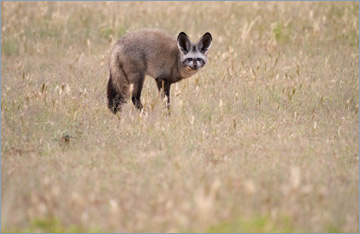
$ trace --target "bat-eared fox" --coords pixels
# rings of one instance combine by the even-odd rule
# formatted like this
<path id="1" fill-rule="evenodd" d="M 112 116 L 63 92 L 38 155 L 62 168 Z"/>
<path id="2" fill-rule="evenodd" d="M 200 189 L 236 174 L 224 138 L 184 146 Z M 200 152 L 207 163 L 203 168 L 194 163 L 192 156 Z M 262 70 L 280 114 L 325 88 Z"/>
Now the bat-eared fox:
<path id="1" fill-rule="evenodd" d="M 108 108 L 114 113 L 121 111 L 121 107 L 130 97 L 130 85 L 133 85 L 131 96 L 132 101 L 137 109 L 142 110 L 143 108 L 140 98 L 145 76 L 148 75 L 155 79 L 157 87 L 163 98 L 167 97 L 167 106 L 169 109 L 170 103 L 170 88 L 171 84 L 191 76 L 198 72 L 206 63 L 208 51 L 211 45 L 212 37 L 210 33 L 205 33 L 196 44 L 193 44 L 185 33 L 181 32 L 176 39 L 162 31 L 153 29 L 143 29 L 125 35 L 116 41 L 111 51 L 110 60 L 110 75 L 107 87 Z"/>

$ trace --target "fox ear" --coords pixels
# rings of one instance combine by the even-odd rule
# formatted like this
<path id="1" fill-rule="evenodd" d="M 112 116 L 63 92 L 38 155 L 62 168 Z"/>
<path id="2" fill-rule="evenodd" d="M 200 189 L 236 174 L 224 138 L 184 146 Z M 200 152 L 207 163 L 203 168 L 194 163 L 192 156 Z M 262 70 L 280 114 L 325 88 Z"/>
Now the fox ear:
<path id="1" fill-rule="evenodd" d="M 206 32 L 199 41 L 198 43 L 198 47 L 201 53 L 205 54 L 209 49 L 211 46 L 212 41 L 212 37 L 210 33 L 208 32 Z"/>
<path id="2" fill-rule="evenodd" d="M 177 42 L 177 43 L 179 50 L 185 54 L 186 54 L 190 51 L 191 47 L 191 43 L 189 37 L 183 32 L 182 32 L 178 35 Z"/>

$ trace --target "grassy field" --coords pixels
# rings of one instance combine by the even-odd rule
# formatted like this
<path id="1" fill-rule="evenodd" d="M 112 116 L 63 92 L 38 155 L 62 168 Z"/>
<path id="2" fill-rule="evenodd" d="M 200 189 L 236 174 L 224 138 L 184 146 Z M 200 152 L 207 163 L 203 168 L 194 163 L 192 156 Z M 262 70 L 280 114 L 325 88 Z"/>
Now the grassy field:
<path id="1" fill-rule="evenodd" d="M 1 232 L 304 232 L 359 232 L 359 35 L 359 2 L 88 2 L 1 2 Z M 146 78 L 142 100 L 148 115 L 139 115 L 131 103 L 125 104 L 122 114 L 114 115 L 107 109 L 106 96 L 109 51 L 114 41 L 125 33 L 144 27 L 162 28 L 175 36 L 183 30 L 195 41 L 208 30 L 214 36 L 208 64 L 195 76 L 172 86 L 172 115 L 168 116 L 152 79 Z"/>

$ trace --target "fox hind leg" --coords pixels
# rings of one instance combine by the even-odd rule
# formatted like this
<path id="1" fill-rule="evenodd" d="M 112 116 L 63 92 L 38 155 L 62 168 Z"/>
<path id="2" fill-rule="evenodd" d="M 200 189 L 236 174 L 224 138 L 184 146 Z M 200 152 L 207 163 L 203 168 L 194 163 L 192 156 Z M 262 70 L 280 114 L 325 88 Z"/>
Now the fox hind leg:
<path id="1" fill-rule="evenodd" d="M 134 73 L 127 76 L 130 78 L 128 79 L 133 81 L 133 84 L 132 95 L 131 99 L 134 105 L 139 111 L 143 110 L 143 106 L 140 99 L 144 81 L 145 77 L 144 74 L 138 73 Z"/>

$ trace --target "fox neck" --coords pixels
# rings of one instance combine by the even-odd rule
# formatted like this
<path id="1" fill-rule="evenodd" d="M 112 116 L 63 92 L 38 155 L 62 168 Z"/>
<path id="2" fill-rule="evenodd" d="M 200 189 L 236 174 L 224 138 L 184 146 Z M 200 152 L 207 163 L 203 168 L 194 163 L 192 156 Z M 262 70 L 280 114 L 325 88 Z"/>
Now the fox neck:
<path id="1" fill-rule="evenodd" d="M 177 59 L 178 57 L 177 61 L 178 60 L 177 64 L 177 68 L 180 75 L 182 79 L 188 78 L 193 75 L 197 73 L 199 71 L 197 70 L 193 70 L 189 67 L 184 67 L 181 61 L 180 56 L 180 50 L 178 53 Z"/>

